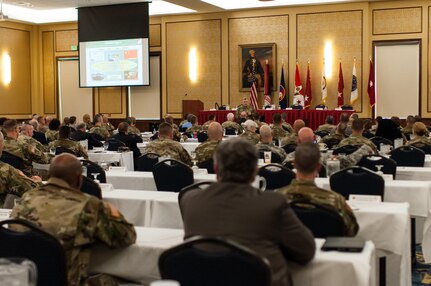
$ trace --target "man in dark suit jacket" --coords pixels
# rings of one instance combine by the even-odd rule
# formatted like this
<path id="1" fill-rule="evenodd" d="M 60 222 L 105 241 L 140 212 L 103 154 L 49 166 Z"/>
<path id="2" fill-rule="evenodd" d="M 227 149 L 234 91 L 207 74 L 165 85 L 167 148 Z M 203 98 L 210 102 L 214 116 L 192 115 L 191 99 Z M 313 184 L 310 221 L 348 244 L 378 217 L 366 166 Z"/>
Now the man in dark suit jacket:
<path id="1" fill-rule="evenodd" d="M 306 264 L 313 258 L 315 251 L 315 242 L 312 234 L 298 219 L 282 195 L 274 192 L 261 192 L 250 185 L 253 181 L 257 172 L 257 164 L 258 156 L 256 148 L 244 139 L 238 138 L 221 142 L 216 150 L 214 158 L 214 168 L 217 174 L 217 181 L 205 190 L 194 189 L 180 195 L 179 202 L 184 223 L 185 239 L 195 235 L 214 236 L 221 236 L 235 241 L 251 249 L 269 260 L 272 270 L 272 286 L 291 286 L 292 284 L 287 265 L 287 261 L 293 261 L 300 264 Z"/>
<path id="2" fill-rule="evenodd" d="M 71 134 L 71 138 L 76 141 L 79 141 L 88 140 L 88 150 L 93 149 L 93 147 L 100 147 L 104 145 L 98 140 L 96 138 L 94 134 L 86 132 L 86 124 L 84 123 L 79 123 L 76 127 L 76 131 Z"/>
<path id="3" fill-rule="evenodd" d="M 135 159 L 139 157 L 142 154 L 137 146 L 138 141 L 135 135 L 128 134 L 129 124 L 126 122 L 121 122 L 118 126 L 118 133 L 110 137 L 116 139 L 124 143 L 133 153 Z"/>

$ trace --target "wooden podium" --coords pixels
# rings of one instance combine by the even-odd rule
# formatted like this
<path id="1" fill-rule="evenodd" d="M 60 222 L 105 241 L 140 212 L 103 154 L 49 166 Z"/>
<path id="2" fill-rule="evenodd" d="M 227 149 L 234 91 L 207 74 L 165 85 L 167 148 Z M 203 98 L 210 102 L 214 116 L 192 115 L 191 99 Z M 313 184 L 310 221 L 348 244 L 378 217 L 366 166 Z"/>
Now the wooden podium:
<path id="1" fill-rule="evenodd" d="M 198 116 L 199 111 L 202 111 L 204 108 L 203 102 L 199 100 L 183 100 L 182 103 L 182 112 L 183 116 L 186 114 L 193 114 L 197 116 Z"/>

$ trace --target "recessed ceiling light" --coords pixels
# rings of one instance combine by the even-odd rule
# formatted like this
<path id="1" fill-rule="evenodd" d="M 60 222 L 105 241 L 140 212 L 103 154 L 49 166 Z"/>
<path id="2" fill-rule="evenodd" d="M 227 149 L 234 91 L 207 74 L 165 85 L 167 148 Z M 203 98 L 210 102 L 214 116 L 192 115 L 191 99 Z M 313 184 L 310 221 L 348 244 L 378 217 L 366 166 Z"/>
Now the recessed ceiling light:
<path id="1" fill-rule="evenodd" d="M 18 5 L 21 6 L 31 8 L 29 7 L 34 7 L 34 5 L 28 2 L 20 1 L 16 2 L 12 2 L 12 4 Z"/>

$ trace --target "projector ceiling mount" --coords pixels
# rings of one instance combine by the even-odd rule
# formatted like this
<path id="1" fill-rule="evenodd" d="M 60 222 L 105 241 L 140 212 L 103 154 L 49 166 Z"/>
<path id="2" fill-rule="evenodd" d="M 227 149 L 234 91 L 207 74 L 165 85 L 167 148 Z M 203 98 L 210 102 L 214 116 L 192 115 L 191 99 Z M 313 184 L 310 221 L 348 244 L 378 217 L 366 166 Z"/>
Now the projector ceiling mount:
<path id="1" fill-rule="evenodd" d="M 3 13 L 3 8 L 2 10 L 3 6 L 2 6 L 3 4 L 3 0 L 0 0 L 0 21 L 6 21 L 9 17 Z"/>

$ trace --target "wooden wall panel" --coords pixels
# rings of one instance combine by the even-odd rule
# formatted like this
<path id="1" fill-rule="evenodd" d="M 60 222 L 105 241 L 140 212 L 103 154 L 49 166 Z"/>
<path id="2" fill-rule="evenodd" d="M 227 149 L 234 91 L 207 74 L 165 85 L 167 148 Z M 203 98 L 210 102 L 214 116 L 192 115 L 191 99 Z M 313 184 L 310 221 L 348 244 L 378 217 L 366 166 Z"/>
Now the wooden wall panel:
<path id="1" fill-rule="evenodd" d="M 166 109 L 168 113 L 179 114 L 182 112 L 182 100 L 198 99 L 202 101 L 205 109 L 213 108 L 215 102 L 221 102 L 221 61 L 222 57 L 221 50 L 221 20 L 212 20 L 166 23 L 166 84 L 167 96 Z M 197 81 L 192 83 L 189 77 L 189 50 L 194 47 L 197 51 Z"/>
<path id="2" fill-rule="evenodd" d="M 54 31 L 47 31 L 42 33 L 42 44 L 43 78 L 43 90 L 44 110 L 44 114 L 55 114 L 57 109 L 56 105 L 56 101 L 55 78 L 56 78 L 55 71 L 54 41 Z"/>
<path id="3" fill-rule="evenodd" d="M 410 8 L 382 9 L 377 9 L 373 10 L 373 35 L 397 34 L 416 33 L 422 33 L 422 7 L 412 7 Z"/>
<path id="4" fill-rule="evenodd" d="M 230 106 L 235 106 L 242 103 L 242 98 L 249 95 L 250 91 L 240 91 L 240 84 L 239 79 L 241 71 L 239 49 L 239 45 L 267 43 L 275 43 L 277 56 L 276 67 L 274 74 L 277 84 L 279 83 L 282 63 L 286 64 L 284 70 L 286 82 L 288 82 L 288 67 L 289 61 L 288 57 L 289 51 L 289 15 L 280 15 L 278 16 L 268 16 L 248 18 L 231 18 L 228 23 L 229 25 L 229 100 Z M 272 103 L 278 103 L 278 92 L 272 92 Z M 263 102 L 262 95 L 260 91 L 259 101 L 261 106 Z"/>
<path id="5" fill-rule="evenodd" d="M 321 93 L 321 82 L 324 53 L 324 47 L 326 42 L 331 42 L 333 54 L 332 65 L 332 75 L 326 74 L 328 95 L 326 105 L 331 109 L 337 107 L 339 61 L 341 58 L 344 78 L 344 103 L 350 103 L 350 97 L 352 82 L 352 73 L 354 58 L 356 58 L 356 68 L 357 72 L 359 100 L 356 101 L 353 106 L 356 111 L 362 112 L 362 87 L 363 81 L 362 46 L 363 48 L 362 33 L 363 26 L 362 21 L 363 15 L 362 11 L 344 11 L 340 12 L 314 13 L 297 15 L 297 56 L 300 67 L 303 88 L 305 88 L 307 61 L 310 60 L 312 91 L 313 99 L 311 103 L 312 107 L 322 102 Z M 326 59 L 326 64 L 329 64 L 328 59 Z"/>
<path id="6" fill-rule="evenodd" d="M 127 113 L 126 105 L 127 89 L 126 87 L 113 87 L 111 88 L 95 88 L 96 99 L 95 106 L 95 113 L 100 113 L 109 114 L 113 118 L 125 118 Z"/>
<path id="7" fill-rule="evenodd" d="M 149 46 L 152 47 L 161 47 L 161 24 L 150 24 L 149 27 L 149 41 L 150 39 Z"/>
<path id="8" fill-rule="evenodd" d="M 71 30 L 59 30 L 55 31 L 56 52 L 61 52 L 74 51 L 73 49 L 72 51 L 72 46 L 78 46 L 78 31 L 75 29 Z"/>
<path id="9" fill-rule="evenodd" d="M 431 64 L 431 6 L 429 6 L 428 9 L 428 49 L 427 76 L 427 88 L 428 90 L 426 103 L 427 101 L 427 112 L 431 112 Z"/>
<path id="10" fill-rule="evenodd" d="M 11 84 L 4 86 L 2 79 L 0 82 L 0 114 L 4 115 L 31 115 L 32 111 L 31 90 L 31 67 L 30 44 L 30 31 L 2 27 L 0 30 L 0 57 L 5 53 L 9 54 L 11 61 Z"/>

